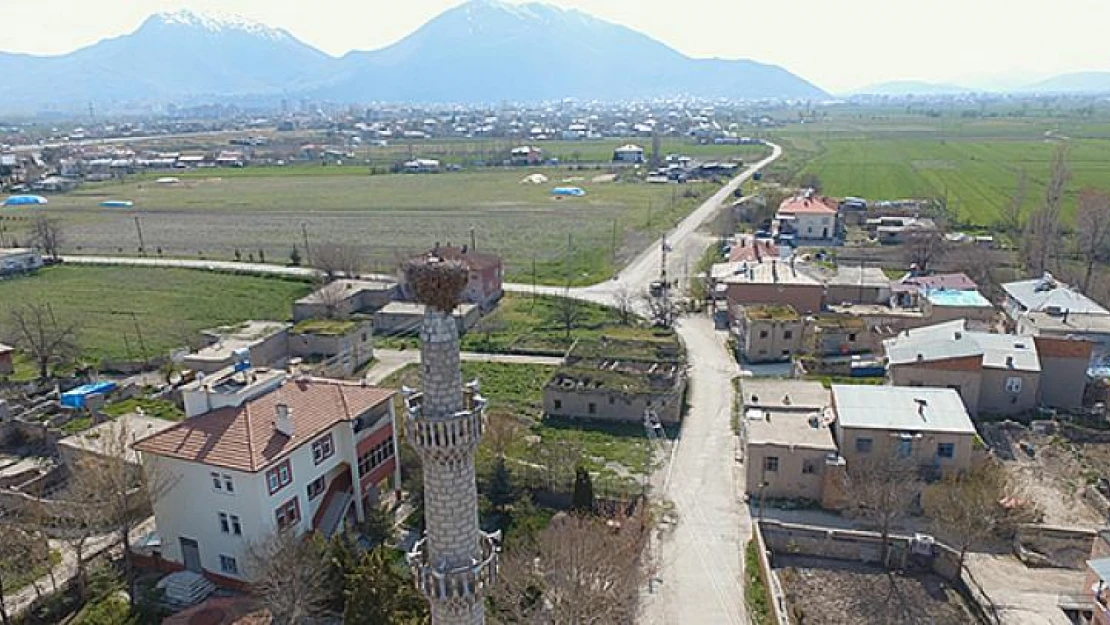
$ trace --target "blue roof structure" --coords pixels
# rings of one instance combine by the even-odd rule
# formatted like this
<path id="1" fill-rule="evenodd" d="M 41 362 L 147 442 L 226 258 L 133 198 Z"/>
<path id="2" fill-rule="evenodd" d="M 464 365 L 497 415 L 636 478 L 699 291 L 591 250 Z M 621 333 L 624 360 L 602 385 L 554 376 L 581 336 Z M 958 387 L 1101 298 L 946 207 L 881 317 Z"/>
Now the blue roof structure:
<path id="1" fill-rule="evenodd" d="M 44 197 L 37 195 L 13 195 L 4 200 L 3 205 L 8 206 L 37 205 L 44 205 L 48 203 L 48 200 Z"/>
<path id="2" fill-rule="evenodd" d="M 104 395 L 116 389 L 118 385 L 114 382 L 108 381 L 98 382 L 83 385 L 61 394 L 60 404 L 64 406 L 77 409 L 84 408 L 88 397 L 92 395 Z"/>
<path id="3" fill-rule="evenodd" d="M 127 208 L 133 206 L 133 202 L 125 200 L 107 200 L 103 201 L 98 204 L 102 207 L 117 208 Z"/>
<path id="4" fill-rule="evenodd" d="M 977 291 L 942 289 L 937 290 L 929 290 L 925 292 L 925 296 L 932 304 L 940 306 L 981 307 L 992 307 L 991 303 Z"/>
<path id="5" fill-rule="evenodd" d="M 569 196 L 578 197 L 585 196 L 586 192 L 582 189 L 578 187 L 556 187 L 550 192 L 554 195 L 559 196 Z"/>

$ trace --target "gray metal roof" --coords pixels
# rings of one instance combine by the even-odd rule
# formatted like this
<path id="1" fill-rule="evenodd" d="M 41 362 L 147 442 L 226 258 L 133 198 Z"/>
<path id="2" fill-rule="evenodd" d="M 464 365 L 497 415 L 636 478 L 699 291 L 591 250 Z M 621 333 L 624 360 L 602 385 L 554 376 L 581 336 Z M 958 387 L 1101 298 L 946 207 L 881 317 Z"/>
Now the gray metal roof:
<path id="1" fill-rule="evenodd" d="M 966 330 L 963 319 L 910 330 L 883 342 L 889 364 L 895 365 L 934 361 L 981 355 L 983 367 L 1037 372 L 1041 370 L 1039 358 L 1033 338 L 1028 336 L 997 334 Z"/>
<path id="2" fill-rule="evenodd" d="M 954 389 L 945 388 L 855 385 L 833 385 L 832 389 L 837 419 L 841 427 L 902 431 L 913 431 L 967 433 L 974 434 L 976 430 L 959 395 Z"/>
<path id="3" fill-rule="evenodd" d="M 1109 311 L 1083 294 L 1063 283 L 1056 281 L 1050 275 L 1040 278 L 1002 284 L 1003 290 L 1027 311 L 1042 311 L 1054 307 L 1073 313 L 1099 314 L 1110 315 Z"/>

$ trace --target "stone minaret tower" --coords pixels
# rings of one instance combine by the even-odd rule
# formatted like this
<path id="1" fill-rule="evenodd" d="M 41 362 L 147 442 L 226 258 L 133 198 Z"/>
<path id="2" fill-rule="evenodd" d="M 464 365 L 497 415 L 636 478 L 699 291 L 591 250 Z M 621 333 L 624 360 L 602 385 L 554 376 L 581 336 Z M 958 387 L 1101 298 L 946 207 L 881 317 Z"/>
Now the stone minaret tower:
<path id="1" fill-rule="evenodd" d="M 453 314 L 469 274 L 463 266 L 431 256 L 408 263 L 405 277 L 426 309 L 421 335 L 423 393 L 406 391 L 408 439 L 423 460 L 426 534 L 408 555 L 417 586 L 429 598 L 433 625 L 481 625 L 485 623 L 484 594 L 496 576 L 498 535 L 487 535 L 479 529 L 474 457 L 483 429 L 485 401 L 478 393 L 477 384 L 462 385 L 457 327 Z"/>

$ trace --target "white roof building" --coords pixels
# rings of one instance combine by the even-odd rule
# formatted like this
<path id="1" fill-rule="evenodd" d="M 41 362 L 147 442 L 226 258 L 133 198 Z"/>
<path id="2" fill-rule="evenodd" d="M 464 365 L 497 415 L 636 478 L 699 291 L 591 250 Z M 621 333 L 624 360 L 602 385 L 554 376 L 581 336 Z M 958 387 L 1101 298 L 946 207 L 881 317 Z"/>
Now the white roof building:
<path id="1" fill-rule="evenodd" d="M 954 389 L 944 388 L 855 385 L 832 385 L 832 391 L 838 428 L 870 429 L 903 432 L 939 432 L 969 434 L 974 435 L 976 430 L 960 396 Z"/>

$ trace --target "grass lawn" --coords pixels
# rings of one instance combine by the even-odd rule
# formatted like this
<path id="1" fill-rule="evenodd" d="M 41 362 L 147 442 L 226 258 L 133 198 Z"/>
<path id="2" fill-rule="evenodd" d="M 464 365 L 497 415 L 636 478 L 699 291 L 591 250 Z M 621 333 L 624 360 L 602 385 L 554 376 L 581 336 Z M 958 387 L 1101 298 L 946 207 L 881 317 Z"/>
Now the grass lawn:
<path id="1" fill-rule="evenodd" d="M 146 416 L 172 421 L 181 421 L 185 416 L 183 411 L 176 406 L 172 401 L 160 399 L 144 398 L 133 398 L 110 403 L 104 406 L 102 412 L 111 417 L 118 417 L 141 409 Z"/>
<path id="2" fill-rule="evenodd" d="M 709 182 L 674 185 L 647 184 L 623 172 L 616 182 L 593 181 L 611 170 L 607 164 L 577 168 L 490 168 L 430 175 L 368 175 L 365 168 L 249 168 L 182 175 L 178 185 L 159 185 L 148 179 L 87 185 L 70 194 L 53 196 L 47 209 L 0 208 L 0 216 L 17 242 L 25 237 L 32 216 L 44 211 L 65 224 L 65 253 L 136 255 L 139 245 L 137 216 L 147 252 L 162 256 L 232 260 L 239 249 L 242 258 L 285 263 L 294 245 L 304 254 L 304 228 L 308 236 L 310 252 L 313 245 L 328 242 L 348 243 L 362 247 L 372 268 L 392 271 L 399 256 L 428 248 L 436 242 L 466 243 L 473 227 L 478 249 L 500 253 L 506 258 L 507 278 L 523 282 L 535 280 L 550 284 L 586 284 L 603 280 L 662 231 L 671 227 L 712 194 L 718 186 Z M 751 146 L 693 146 L 717 156 L 753 154 Z M 587 191 L 586 197 L 556 199 L 549 191 L 558 184 L 580 186 Z M 135 201 L 135 209 L 104 209 L 98 204 L 109 198 Z M 541 172 L 551 181 L 538 185 L 520 183 L 531 172 Z"/>
<path id="3" fill-rule="evenodd" d="M 482 392 L 489 400 L 488 415 L 492 418 L 502 415 L 511 415 L 529 422 L 528 434 L 540 437 L 540 445 L 574 444 L 581 448 L 583 465 L 592 471 L 608 477 L 616 477 L 618 472 L 609 464 L 621 466 L 620 473 L 642 474 L 653 466 L 652 451 L 641 426 L 634 424 L 607 424 L 601 425 L 545 419 L 541 419 L 543 388 L 556 367 L 542 365 L 462 362 L 463 380 L 480 379 Z M 419 369 L 414 365 L 409 365 L 383 381 L 383 386 L 420 386 Z M 506 452 L 510 457 L 527 462 L 534 462 L 537 449 L 520 441 Z"/>
<path id="4" fill-rule="evenodd" d="M 595 339 L 603 335 L 616 338 L 651 339 L 654 335 L 650 328 L 620 325 L 617 311 L 611 308 L 585 302 L 579 302 L 581 317 L 567 338 L 565 327 L 558 319 L 557 312 L 560 298 L 538 295 L 533 302 L 532 296 L 520 293 L 506 293 L 497 308 L 461 338 L 462 351 L 494 353 L 515 352 L 562 355 L 576 339 Z M 375 337 L 375 347 L 390 349 L 404 348 L 414 349 L 419 347 L 419 339 L 414 337 Z"/>
<path id="5" fill-rule="evenodd" d="M 133 359 L 163 354 L 185 343 L 187 337 L 195 337 L 199 330 L 221 325 L 236 324 L 249 319 L 286 319 L 291 316 L 291 302 L 310 291 L 308 283 L 278 279 L 231 275 L 191 270 L 63 265 L 44 269 L 34 274 L 0 282 L 0 326 L 7 323 L 7 311 L 23 302 L 48 303 L 60 322 L 77 323 L 83 360 L 97 362 L 106 359 Z"/>

